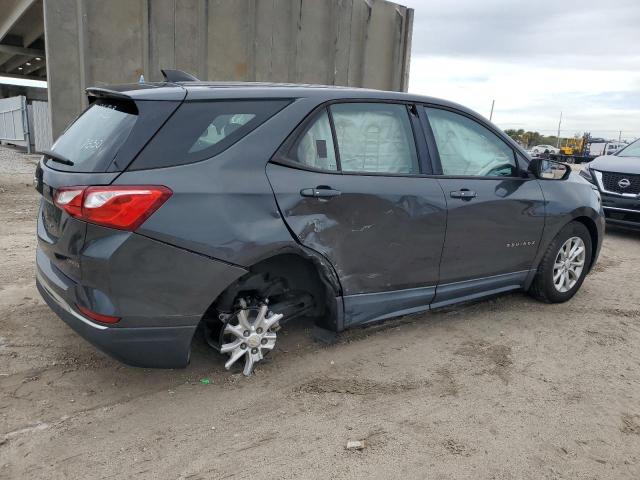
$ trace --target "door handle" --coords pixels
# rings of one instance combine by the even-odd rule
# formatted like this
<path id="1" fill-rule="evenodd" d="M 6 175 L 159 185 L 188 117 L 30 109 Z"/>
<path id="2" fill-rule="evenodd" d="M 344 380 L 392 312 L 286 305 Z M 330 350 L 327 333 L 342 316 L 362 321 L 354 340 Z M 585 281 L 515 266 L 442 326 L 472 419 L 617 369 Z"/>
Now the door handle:
<path id="1" fill-rule="evenodd" d="M 341 195 L 341 192 L 330 187 L 325 185 L 321 185 L 314 188 L 307 188 L 300 190 L 300 195 L 304 197 L 327 198 L 333 197 Z"/>
<path id="2" fill-rule="evenodd" d="M 468 189 L 462 189 L 458 191 L 454 191 L 450 192 L 450 196 L 453 198 L 458 198 L 463 199 L 465 200 L 474 198 L 477 196 L 476 192 Z"/>

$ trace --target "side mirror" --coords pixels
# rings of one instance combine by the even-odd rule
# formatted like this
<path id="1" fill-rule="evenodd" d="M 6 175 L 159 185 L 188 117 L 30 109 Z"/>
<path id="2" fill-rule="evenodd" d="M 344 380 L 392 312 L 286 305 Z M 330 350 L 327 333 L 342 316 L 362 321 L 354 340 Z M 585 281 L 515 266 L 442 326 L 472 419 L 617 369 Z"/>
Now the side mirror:
<path id="1" fill-rule="evenodd" d="M 545 180 L 564 180 L 568 178 L 571 172 L 571 168 L 569 165 L 551 160 L 536 157 L 532 159 L 529 165 L 529 171 L 533 173 L 537 178 Z"/>

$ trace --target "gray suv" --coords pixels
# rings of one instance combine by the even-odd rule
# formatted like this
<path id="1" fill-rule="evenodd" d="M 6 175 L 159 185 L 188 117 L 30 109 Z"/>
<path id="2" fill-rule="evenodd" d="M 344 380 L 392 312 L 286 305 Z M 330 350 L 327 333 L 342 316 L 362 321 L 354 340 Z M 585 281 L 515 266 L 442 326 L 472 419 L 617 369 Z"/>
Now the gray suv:
<path id="1" fill-rule="evenodd" d="M 35 184 L 42 197 L 38 218 L 37 286 L 45 301 L 71 327 L 102 350 L 133 366 L 180 368 L 188 365 L 194 332 L 201 327 L 210 346 L 229 356 L 226 367 L 243 363 L 245 375 L 275 346 L 279 330 L 287 321 L 313 317 L 318 338 L 328 339 L 343 329 L 515 290 L 525 290 L 544 302 L 564 302 L 574 296 L 598 256 L 604 232 L 604 218 L 598 189 L 564 165 L 543 159 L 532 159 L 502 131 L 470 110 L 450 102 L 403 93 L 317 86 L 199 82 L 169 71 L 165 82 L 88 89 L 89 106 L 44 155 L 36 170 Z"/>

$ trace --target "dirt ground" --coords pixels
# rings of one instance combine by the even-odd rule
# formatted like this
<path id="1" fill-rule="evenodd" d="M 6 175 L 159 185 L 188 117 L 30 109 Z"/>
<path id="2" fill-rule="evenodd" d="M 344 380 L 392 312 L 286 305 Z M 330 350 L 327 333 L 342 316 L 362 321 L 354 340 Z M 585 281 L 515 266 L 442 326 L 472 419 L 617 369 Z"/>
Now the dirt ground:
<path id="1" fill-rule="evenodd" d="M 223 357 L 208 349 L 201 338 L 196 338 L 191 366 L 184 370 L 150 370 L 130 368 L 108 358 L 76 335 L 45 306 L 34 286 L 36 192 L 30 183 L 37 158 L 0 148 L 0 479 L 136 478 L 199 479 L 279 478 L 332 479 L 362 478 L 505 479 L 639 479 L 640 470 L 640 233 L 609 229 L 598 265 L 570 303 L 546 306 L 518 293 L 471 305 L 349 332 L 336 344 L 324 347 L 309 340 L 309 324 L 288 327 L 268 362 L 261 365 L 251 379 L 224 370 Z M 364 440 L 363 451 L 345 449 L 348 440 Z"/>

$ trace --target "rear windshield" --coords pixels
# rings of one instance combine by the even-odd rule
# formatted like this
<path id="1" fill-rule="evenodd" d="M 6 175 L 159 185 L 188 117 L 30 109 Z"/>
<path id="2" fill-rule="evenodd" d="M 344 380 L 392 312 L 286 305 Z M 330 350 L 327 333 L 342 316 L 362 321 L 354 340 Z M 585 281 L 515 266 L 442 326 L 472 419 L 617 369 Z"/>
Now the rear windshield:
<path id="1" fill-rule="evenodd" d="M 53 168 L 83 172 L 89 172 L 101 170 L 111 163 L 120 148 L 131 132 L 138 118 L 138 113 L 135 103 L 131 102 L 106 99 L 98 99 L 73 123 L 53 145 L 51 150 L 71 161 L 74 165 L 64 165 L 51 159 L 47 160 L 47 165 Z"/>
<path id="2" fill-rule="evenodd" d="M 181 165 L 195 162 L 215 156 L 242 138 L 287 105 L 290 100 L 233 100 L 229 101 L 203 101 L 183 103 L 135 160 L 129 169 L 136 170 Z"/>

